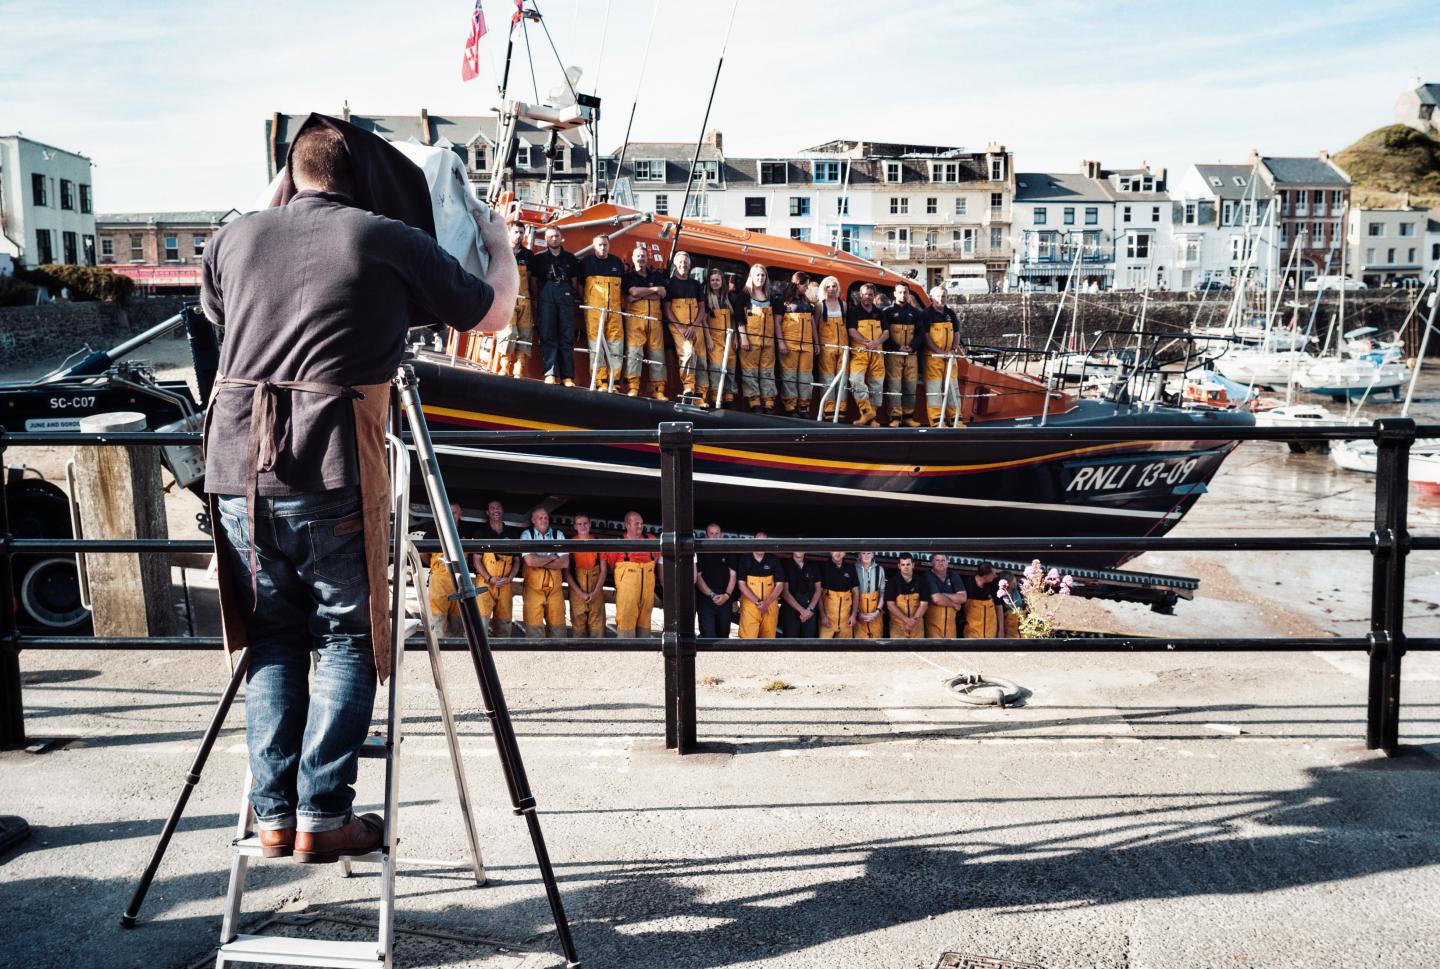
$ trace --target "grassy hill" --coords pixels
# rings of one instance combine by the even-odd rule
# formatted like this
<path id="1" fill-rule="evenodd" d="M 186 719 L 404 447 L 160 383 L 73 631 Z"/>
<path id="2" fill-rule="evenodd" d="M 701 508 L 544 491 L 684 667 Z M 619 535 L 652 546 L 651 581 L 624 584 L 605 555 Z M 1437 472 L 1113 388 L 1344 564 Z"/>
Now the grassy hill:
<path id="1" fill-rule="evenodd" d="M 1401 204 L 1403 193 L 1409 192 L 1411 204 L 1420 207 L 1440 206 L 1440 141 L 1404 125 L 1397 124 L 1380 128 L 1364 136 L 1334 156 L 1335 162 L 1353 178 L 1353 203 L 1365 207 L 1394 207 Z"/>

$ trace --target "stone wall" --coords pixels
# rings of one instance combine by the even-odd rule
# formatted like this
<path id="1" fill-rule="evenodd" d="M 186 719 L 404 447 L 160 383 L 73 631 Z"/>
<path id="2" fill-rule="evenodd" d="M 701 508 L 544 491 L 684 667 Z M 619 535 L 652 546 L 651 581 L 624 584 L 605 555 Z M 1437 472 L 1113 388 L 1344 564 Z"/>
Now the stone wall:
<path id="1" fill-rule="evenodd" d="M 194 298 L 163 296 L 145 299 L 135 298 L 126 308 L 103 302 L 56 303 L 30 307 L 0 308 L 0 379 L 10 368 L 58 364 L 76 351 L 86 347 L 95 350 L 105 349 L 178 313 L 185 302 Z"/>

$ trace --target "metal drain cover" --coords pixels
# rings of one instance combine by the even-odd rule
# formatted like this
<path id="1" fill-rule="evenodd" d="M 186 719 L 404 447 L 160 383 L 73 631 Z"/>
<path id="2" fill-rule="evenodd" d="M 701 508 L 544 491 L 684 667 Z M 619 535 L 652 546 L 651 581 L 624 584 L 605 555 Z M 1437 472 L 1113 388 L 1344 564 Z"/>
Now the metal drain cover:
<path id="1" fill-rule="evenodd" d="M 947 952 L 942 955 L 935 969 L 1044 969 L 1036 964 L 1021 963 L 1005 959 L 952 952 Z"/>

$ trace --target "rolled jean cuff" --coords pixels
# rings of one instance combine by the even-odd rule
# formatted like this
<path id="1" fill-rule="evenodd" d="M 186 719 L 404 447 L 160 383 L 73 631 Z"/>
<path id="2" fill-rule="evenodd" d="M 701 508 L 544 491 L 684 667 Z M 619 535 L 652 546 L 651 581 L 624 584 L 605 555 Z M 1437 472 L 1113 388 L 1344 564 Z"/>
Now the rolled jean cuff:
<path id="1" fill-rule="evenodd" d="M 300 812 L 298 816 L 297 831 L 312 833 L 318 833 L 336 830 L 346 825 L 349 821 L 351 816 L 349 812 L 339 815 L 328 815 L 324 814 Z"/>
<path id="2" fill-rule="evenodd" d="M 280 814 L 266 817 L 257 817 L 256 822 L 257 829 L 267 831 L 291 829 L 296 827 L 296 815 L 293 811 Z"/>

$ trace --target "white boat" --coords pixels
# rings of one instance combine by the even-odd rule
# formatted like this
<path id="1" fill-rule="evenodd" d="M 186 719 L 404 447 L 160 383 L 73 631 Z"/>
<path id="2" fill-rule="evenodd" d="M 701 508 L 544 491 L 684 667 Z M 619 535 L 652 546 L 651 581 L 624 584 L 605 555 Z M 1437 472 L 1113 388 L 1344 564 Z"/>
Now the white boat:
<path id="1" fill-rule="evenodd" d="M 1440 494 L 1440 452 L 1412 454 L 1409 461 L 1409 480 L 1423 494 Z"/>
<path id="2" fill-rule="evenodd" d="M 1292 375 L 1315 364 L 1318 360 L 1312 354 L 1298 349 L 1281 350 L 1241 347 L 1216 357 L 1213 363 L 1215 369 L 1225 376 L 1242 384 L 1275 388 L 1287 385 L 1292 380 Z"/>
<path id="3" fill-rule="evenodd" d="M 1274 427 L 1290 427 L 1341 423 L 1340 418 L 1323 406 L 1311 404 L 1291 404 L 1277 407 L 1255 414 L 1256 425 Z"/>
<path id="4" fill-rule="evenodd" d="M 1331 458 L 1337 466 L 1345 470 L 1371 474 L 1376 473 L 1378 457 L 1378 445 L 1372 440 L 1332 441 Z M 1440 438 L 1416 439 L 1411 448 L 1412 481 L 1416 480 L 1414 476 L 1415 461 L 1432 462 L 1440 459 Z"/>
<path id="5" fill-rule="evenodd" d="M 1348 359 L 1331 357 L 1318 361 L 1296 375 L 1296 383 L 1307 392 L 1336 399 L 1352 399 L 1364 396 L 1373 397 L 1388 390 L 1398 401 L 1400 397 L 1400 389 L 1410 378 L 1410 370 L 1402 364 L 1355 358 Z"/>

